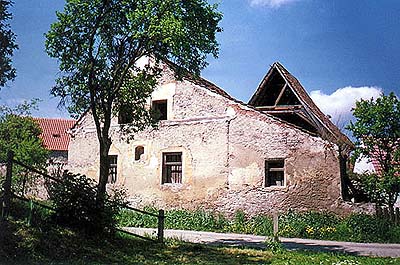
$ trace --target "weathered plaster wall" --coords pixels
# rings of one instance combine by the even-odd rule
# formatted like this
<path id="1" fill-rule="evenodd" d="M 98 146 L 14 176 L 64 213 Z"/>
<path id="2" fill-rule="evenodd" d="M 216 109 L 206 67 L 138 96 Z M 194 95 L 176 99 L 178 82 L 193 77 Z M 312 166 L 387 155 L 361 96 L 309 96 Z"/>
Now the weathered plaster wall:
<path id="1" fill-rule="evenodd" d="M 227 114 L 228 100 L 221 96 L 214 96 L 204 89 L 185 81 L 171 83 L 171 79 L 166 79 L 166 83 L 157 88 L 152 95 L 152 100 L 168 99 L 168 121 L 161 121 L 157 129 L 149 129 L 134 135 L 133 140 L 128 143 L 121 137 L 116 120 L 113 121 L 112 134 L 113 143 L 110 149 L 109 155 L 118 155 L 118 176 L 117 185 L 124 185 L 128 190 L 132 202 L 139 206 L 151 204 L 156 204 L 161 207 L 183 207 L 191 208 L 198 207 L 199 202 L 214 198 L 218 188 L 225 186 L 227 181 L 228 142 L 228 122 L 230 118 Z M 95 128 L 90 116 L 83 118 L 70 143 L 69 168 L 97 179 L 99 169 L 98 146 Z M 182 152 L 183 164 L 183 173 L 182 184 L 161 184 L 162 152 Z M 136 146 L 144 146 L 144 153 L 139 161 L 135 161 L 135 150 Z M 206 97 L 210 104 L 206 112 L 202 103 Z"/>
<path id="2" fill-rule="evenodd" d="M 168 121 L 161 121 L 158 129 L 149 129 L 135 135 L 133 140 L 128 143 L 122 140 L 116 120 L 113 121 L 112 134 L 113 143 L 109 155 L 118 155 L 118 176 L 117 185 L 124 185 L 128 190 L 132 203 L 139 207 L 151 204 L 160 207 L 210 208 L 229 214 L 240 208 L 251 214 L 292 208 L 300 210 L 311 209 L 341 211 L 339 164 L 334 147 L 317 137 L 313 137 L 274 118 L 243 106 L 224 97 L 187 81 L 175 81 L 171 73 L 167 72 L 162 79 L 162 85 L 153 92 L 152 100 L 168 99 Z M 97 137 L 93 122 L 89 115 L 81 120 L 70 143 L 69 158 L 69 168 L 97 179 L 99 169 Z M 182 152 L 183 162 L 183 184 L 161 184 L 162 152 Z M 286 187 L 265 187 L 264 161 L 271 158 L 285 158 L 285 174 L 287 178 Z M 144 153 L 139 161 L 134 160 L 135 146 L 144 146 Z"/>
<path id="3" fill-rule="evenodd" d="M 339 212 L 343 211 L 341 204 L 339 160 L 333 146 L 317 137 L 313 137 L 308 134 L 276 121 L 271 117 L 260 115 L 253 110 L 236 108 L 237 116 L 230 122 L 229 133 L 229 175 L 228 179 L 229 189 L 218 197 L 214 207 L 223 212 L 231 213 L 238 209 L 242 209 L 251 214 L 262 212 L 283 211 L 290 209 L 305 210 L 309 209 L 320 210 L 327 210 Z M 285 187 L 265 187 L 265 160 L 276 158 L 284 158 L 286 183 Z"/>

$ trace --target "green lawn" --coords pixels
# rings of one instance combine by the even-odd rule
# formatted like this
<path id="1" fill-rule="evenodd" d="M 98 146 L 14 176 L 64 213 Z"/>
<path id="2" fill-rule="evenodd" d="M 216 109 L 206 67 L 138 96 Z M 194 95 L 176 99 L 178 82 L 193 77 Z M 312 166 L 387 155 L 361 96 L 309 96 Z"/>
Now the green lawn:
<path id="1" fill-rule="evenodd" d="M 296 252 L 283 251 L 279 252 L 229 247 L 215 247 L 196 244 L 183 243 L 175 240 L 169 241 L 164 245 L 156 244 L 138 239 L 127 235 L 119 234 L 113 238 L 85 236 L 67 229 L 50 226 L 43 226 L 39 228 L 28 227 L 22 222 L 13 222 L 0 225 L 0 264 L 169 264 L 294 264 L 339 264 L 343 265 L 354 264 L 400 264 L 400 259 L 367 258 L 342 255 L 330 253 Z"/>

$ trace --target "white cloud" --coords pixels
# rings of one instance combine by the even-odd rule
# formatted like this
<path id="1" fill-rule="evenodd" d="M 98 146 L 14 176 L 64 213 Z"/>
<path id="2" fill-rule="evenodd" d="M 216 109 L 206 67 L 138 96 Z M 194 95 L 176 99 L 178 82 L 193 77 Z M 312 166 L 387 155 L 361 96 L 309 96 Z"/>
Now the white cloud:
<path id="1" fill-rule="evenodd" d="M 288 4 L 299 0 L 250 0 L 250 5 L 254 7 L 257 6 L 267 6 L 273 8 L 277 8 L 283 5 Z"/>
<path id="2" fill-rule="evenodd" d="M 325 94 L 321 90 L 311 91 L 310 95 L 313 100 L 320 109 L 324 114 L 332 116 L 331 121 L 340 127 L 342 127 L 347 124 L 351 118 L 351 109 L 355 106 L 355 102 L 361 99 L 365 99 L 378 98 L 382 92 L 382 89 L 378 87 L 355 87 L 349 86 L 342 88 L 338 89 L 330 95 Z"/>

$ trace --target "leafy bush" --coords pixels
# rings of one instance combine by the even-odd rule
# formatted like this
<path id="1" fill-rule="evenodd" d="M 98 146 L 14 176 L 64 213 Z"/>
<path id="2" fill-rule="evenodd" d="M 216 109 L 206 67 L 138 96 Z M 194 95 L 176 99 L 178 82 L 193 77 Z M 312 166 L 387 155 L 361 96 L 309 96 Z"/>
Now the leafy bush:
<path id="1" fill-rule="evenodd" d="M 311 238 L 316 239 L 334 239 L 336 230 L 336 226 L 338 225 L 340 221 L 338 217 L 330 213 L 318 212 L 313 211 L 301 213 L 297 213 L 293 211 L 290 211 L 284 215 L 280 216 L 279 221 L 280 230 L 279 233 L 280 236 L 289 237 Z"/>
<path id="2" fill-rule="evenodd" d="M 267 249 L 274 253 L 282 253 L 285 249 L 282 243 L 280 242 L 278 237 L 268 237 L 265 242 L 266 246 Z"/>
<path id="3" fill-rule="evenodd" d="M 56 211 L 54 217 L 57 223 L 89 232 L 109 232 L 113 231 L 117 223 L 116 215 L 124 204 L 125 192 L 121 190 L 115 190 L 111 195 L 107 194 L 103 201 L 96 200 L 96 182 L 84 175 L 75 174 L 65 171 L 59 182 L 52 182 L 49 187 L 49 196 L 54 205 Z"/>
<path id="4" fill-rule="evenodd" d="M 364 214 L 353 214 L 344 220 L 349 232 L 348 235 L 351 241 L 366 242 L 386 242 L 390 240 L 391 226 L 392 226 L 389 220 L 370 215 Z"/>
<path id="5" fill-rule="evenodd" d="M 130 210 L 124 209 L 122 209 L 116 216 L 116 221 L 118 225 L 118 226 L 125 227 L 137 227 L 150 228 L 157 227 L 157 222 L 158 222 L 157 218 L 153 216 L 147 215 Z M 142 210 L 149 212 L 156 214 L 157 214 L 157 210 L 153 207 L 146 207 Z"/>

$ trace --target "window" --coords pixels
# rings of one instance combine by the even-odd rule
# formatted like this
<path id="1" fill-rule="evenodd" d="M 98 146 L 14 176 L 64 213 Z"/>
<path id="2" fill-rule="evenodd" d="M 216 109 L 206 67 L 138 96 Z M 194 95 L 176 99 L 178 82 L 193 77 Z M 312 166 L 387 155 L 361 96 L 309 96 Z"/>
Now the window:
<path id="1" fill-rule="evenodd" d="M 135 161 L 139 161 L 141 157 L 142 154 L 144 154 L 144 147 L 142 146 L 137 146 L 135 149 Z"/>
<path id="2" fill-rule="evenodd" d="M 285 184 L 284 171 L 284 160 L 282 159 L 275 159 L 273 160 L 269 160 L 265 162 L 265 185 L 266 187 L 275 186 L 284 186 Z"/>
<path id="3" fill-rule="evenodd" d="M 115 183 L 117 179 L 117 155 L 109 155 L 108 160 L 109 158 L 109 170 L 108 183 Z"/>
<path id="4" fill-rule="evenodd" d="M 162 184 L 167 183 L 182 183 L 182 153 L 163 153 L 163 157 L 162 178 Z"/>
<path id="5" fill-rule="evenodd" d="M 157 120 L 167 120 L 168 116 L 167 115 L 167 100 L 158 100 L 152 102 L 152 109 L 154 110 L 156 117 Z"/>

